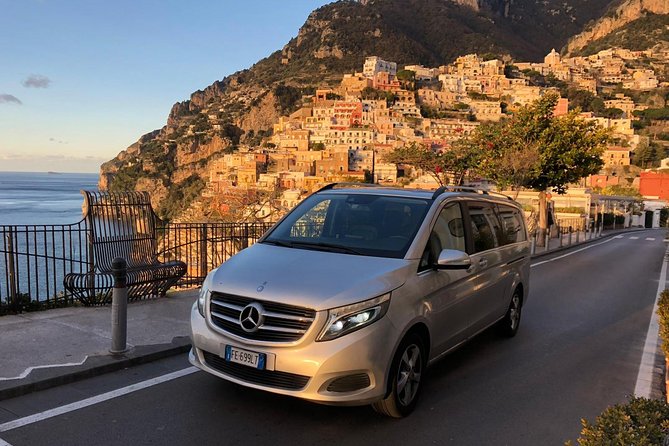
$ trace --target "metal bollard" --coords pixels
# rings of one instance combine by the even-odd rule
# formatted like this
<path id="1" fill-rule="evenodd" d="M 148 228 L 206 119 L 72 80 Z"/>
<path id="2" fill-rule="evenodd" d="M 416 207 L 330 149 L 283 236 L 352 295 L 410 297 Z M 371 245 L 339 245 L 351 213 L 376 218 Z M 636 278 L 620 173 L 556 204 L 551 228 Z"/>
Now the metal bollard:
<path id="1" fill-rule="evenodd" d="M 122 354 L 127 351 L 127 301 L 128 297 L 127 282 L 127 264 L 124 258 L 115 258 L 112 263 L 112 270 L 114 278 L 114 286 L 112 296 L 112 343 L 110 353 L 117 355 Z"/>
<path id="2" fill-rule="evenodd" d="M 559 242 L 559 248 L 562 248 L 563 246 L 563 228 L 561 227 L 560 226 L 558 230 Z"/>
<path id="3" fill-rule="evenodd" d="M 573 229 L 571 225 L 569 228 L 568 241 L 568 246 L 571 246 L 572 242 L 572 233 Z"/>
<path id="4" fill-rule="evenodd" d="M 578 244 L 580 241 L 580 230 L 579 228 L 576 232 L 576 243 Z"/>
<path id="5" fill-rule="evenodd" d="M 535 232 L 532 237 L 531 244 L 531 255 L 534 255 L 536 251 L 536 232 Z"/>
<path id="6" fill-rule="evenodd" d="M 549 251 L 550 247 L 550 229 L 548 229 L 546 233 L 545 242 L 545 251 Z"/>

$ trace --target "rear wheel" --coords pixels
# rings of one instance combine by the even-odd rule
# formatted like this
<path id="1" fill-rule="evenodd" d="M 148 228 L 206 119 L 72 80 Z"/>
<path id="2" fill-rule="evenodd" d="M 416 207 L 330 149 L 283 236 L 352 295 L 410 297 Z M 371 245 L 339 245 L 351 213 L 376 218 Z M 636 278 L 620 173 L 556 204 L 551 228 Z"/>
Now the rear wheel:
<path id="1" fill-rule="evenodd" d="M 499 323 L 499 330 L 502 335 L 507 337 L 511 337 L 515 336 L 518 330 L 520 322 L 522 310 L 522 294 L 520 289 L 516 289 L 512 297 L 509 307 L 505 316 Z"/>
<path id="2" fill-rule="evenodd" d="M 411 334 L 402 341 L 395 354 L 391 368 L 389 378 L 392 387 L 388 397 L 373 404 L 374 411 L 397 419 L 408 415 L 414 410 L 419 396 L 427 358 L 423 341 L 417 334 Z"/>

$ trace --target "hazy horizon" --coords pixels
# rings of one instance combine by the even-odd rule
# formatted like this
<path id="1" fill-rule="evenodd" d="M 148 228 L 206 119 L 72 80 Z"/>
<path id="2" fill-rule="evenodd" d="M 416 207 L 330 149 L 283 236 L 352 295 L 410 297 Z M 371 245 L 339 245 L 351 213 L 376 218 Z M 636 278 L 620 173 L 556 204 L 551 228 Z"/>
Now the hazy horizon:
<path id="1" fill-rule="evenodd" d="M 99 176 L 100 172 L 84 172 L 64 171 L 50 170 L 46 171 L 28 170 L 4 170 L 0 169 L 0 173 L 24 173 L 31 174 L 29 173 L 44 174 L 52 173 L 55 174 L 77 174 L 94 175 L 94 174 Z"/>

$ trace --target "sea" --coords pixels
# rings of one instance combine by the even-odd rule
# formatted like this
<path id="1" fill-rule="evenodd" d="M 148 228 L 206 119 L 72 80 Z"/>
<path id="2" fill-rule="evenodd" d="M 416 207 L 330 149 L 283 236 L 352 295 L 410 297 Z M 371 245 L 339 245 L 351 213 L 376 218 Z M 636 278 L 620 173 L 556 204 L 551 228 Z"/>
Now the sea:
<path id="1" fill-rule="evenodd" d="M 87 173 L 54 173 L 0 172 L 0 225 L 36 225 L 67 224 L 76 223 L 83 219 L 82 211 L 83 197 L 79 190 L 97 190 L 99 174 Z"/>

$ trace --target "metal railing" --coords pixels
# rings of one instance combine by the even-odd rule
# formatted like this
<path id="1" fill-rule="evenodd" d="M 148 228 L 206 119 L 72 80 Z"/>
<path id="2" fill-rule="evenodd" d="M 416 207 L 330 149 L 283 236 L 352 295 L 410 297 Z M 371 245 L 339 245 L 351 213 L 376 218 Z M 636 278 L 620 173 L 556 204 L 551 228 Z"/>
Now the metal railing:
<path id="1" fill-rule="evenodd" d="M 271 227 L 274 223 L 177 223 L 157 227 L 158 247 L 158 260 L 162 262 L 174 260 L 180 260 L 186 263 L 188 267 L 186 274 L 177 284 L 177 286 L 193 286 L 201 284 L 208 272 L 217 267 L 238 252 L 254 243 Z"/>
<path id="2" fill-rule="evenodd" d="M 555 231 L 546 231 L 544 237 L 540 240 L 538 230 L 532 231 L 530 235 L 531 249 L 531 254 L 550 251 L 551 249 L 567 247 L 576 244 L 597 238 L 602 236 L 603 226 L 600 221 L 598 225 L 593 219 L 589 223 L 583 218 L 577 218 L 575 219 L 560 219 Z"/>
<path id="3" fill-rule="evenodd" d="M 63 285 L 64 275 L 69 272 L 77 272 L 84 273 L 92 270 L 92 255 L 87 242 L 90 232 L 87 222 L 83 220 L 77 223 L 69 225 L 30 225 L 0 226 L 0 313 L 21 311 L 42 308 L 51 308 L 73 304 L 73 297 L 66 292 Z"/>
<path id="4" fill-rule="evenodd" d="M 584 231 L 586 228 L 587 221 L 586 217 L 572 217 L 568 218 L 557 218 L 556 221 L 558 227 L 563 228 L 567 228 L 571 227 L 575 231 Z"/>
<path id="5" fill-rule="evenodd" d="M 90 243 L 91 229 L 86 220 L 70 225 L 22 225 L 0 226 L 0 314 L 68 306 L 75 303 L 75 297 L 62 286 L 64 277 L 68 272 L 85 273 L 94 271 L 93 256 Z M 176 223 L 164 225 L 159 224 L 156 228 L 158 248 L 158 261 L 181 260 L 187 263 L 188 271 L 176 286 L 183 287 L 196 286 L 202 283 L 208 271 L 218 266 L 236 253 L 254 243 L 273 223 Z"/>

